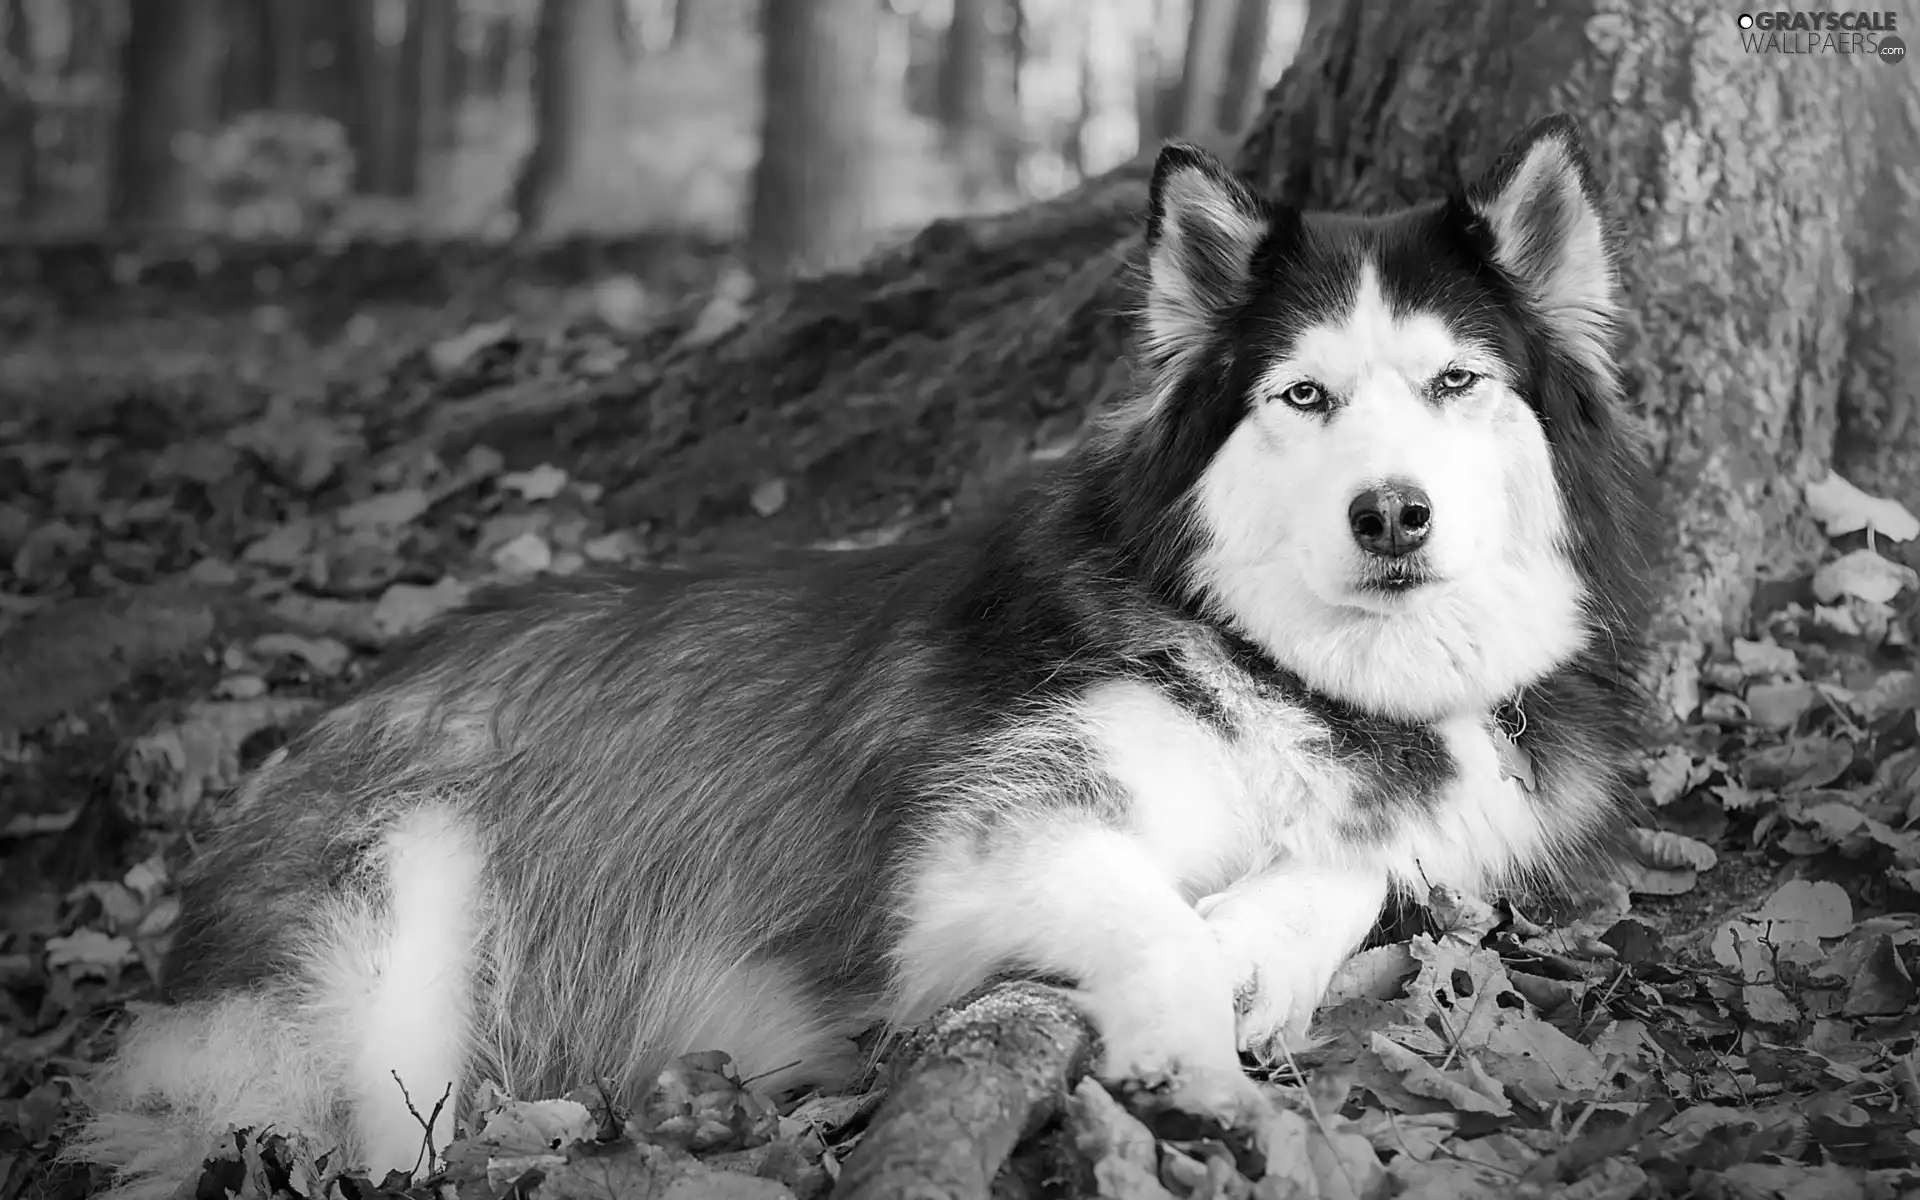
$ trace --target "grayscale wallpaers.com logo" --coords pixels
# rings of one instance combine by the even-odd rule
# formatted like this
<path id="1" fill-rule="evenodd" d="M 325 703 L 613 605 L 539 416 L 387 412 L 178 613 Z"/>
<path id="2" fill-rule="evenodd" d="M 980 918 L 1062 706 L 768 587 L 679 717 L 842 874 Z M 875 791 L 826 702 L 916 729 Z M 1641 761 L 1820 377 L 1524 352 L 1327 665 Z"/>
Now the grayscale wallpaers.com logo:
<path id="1" fill-rule="evenodd" d="M 1783 54 L 1865 54 L 1894 65 L 1905 60 L 1906 47 L 1898 34 L 1897 14 L 1890 11 L 1820 11 L 1742 13 L 1736 18 L 1743 45 L 1748 53 Z"/>

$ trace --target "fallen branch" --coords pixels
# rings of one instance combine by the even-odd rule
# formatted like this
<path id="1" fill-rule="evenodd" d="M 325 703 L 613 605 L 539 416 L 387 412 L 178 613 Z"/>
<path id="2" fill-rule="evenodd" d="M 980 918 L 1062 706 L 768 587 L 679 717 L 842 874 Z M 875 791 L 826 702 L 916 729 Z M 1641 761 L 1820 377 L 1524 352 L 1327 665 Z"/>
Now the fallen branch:
<path id="1" fill-rule="evenodd" d="M 1089 1023 L 1061 990 L 1031 982 L 999 986 L 937 1018 L 843 1171 L 834 1193 L 836 1200 L 986 1200 L 996 1174 L 1020 1141 L 1055 1115 L 1092 1062 L 1094 1039 Z"/>

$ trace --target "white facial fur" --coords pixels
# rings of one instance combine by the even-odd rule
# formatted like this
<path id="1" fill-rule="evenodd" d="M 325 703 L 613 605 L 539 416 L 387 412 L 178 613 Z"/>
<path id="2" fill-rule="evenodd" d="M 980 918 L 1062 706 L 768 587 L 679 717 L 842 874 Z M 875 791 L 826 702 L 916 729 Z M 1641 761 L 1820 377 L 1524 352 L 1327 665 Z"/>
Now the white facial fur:
<path id="1" fill-rule="evenodd" d="M 1341 320 L 1309 329 L 1255 389 L 1254 408 L 1216 454 L 1196 486 L 1196 515 L 1206 543 L 1194 566 L 1194 580 L 1222 616 L 1319 690 L 1370 710 L 1415 721 L 1486 710 L 1577 652 L 1583 637 L 1583 588 L 1565 550 L 1565 518 L 1543 429 L 1487 349 L 1456 337 L 1435 314 L 1393 315 L 1370 264 L 1363 271 L 1354 306 Z M 1432 530 L 1421 555 L 1437 580 L 1392 596 L 1362 586 L 1368 564 L 1350 531 L 1348 508 L 1356 494 L 1390 479 L 1411 481 L 1431 499 Z M 1332 398 L 1331 413 L 1303 412 L 1280 395 L 1303 379 L 1320 384 Z M 1467 392 L 1435 401 L 1427 395 L 1431 379 L 1455 368 L 1482 376 Z"/>

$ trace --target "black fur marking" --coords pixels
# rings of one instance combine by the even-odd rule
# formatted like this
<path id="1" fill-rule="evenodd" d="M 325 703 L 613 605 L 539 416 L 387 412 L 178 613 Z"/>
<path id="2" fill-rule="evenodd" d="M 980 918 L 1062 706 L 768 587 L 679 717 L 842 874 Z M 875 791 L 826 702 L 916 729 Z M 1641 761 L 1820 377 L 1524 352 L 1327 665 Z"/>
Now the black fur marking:
<path id="1" fill-rule="evenodd" d="M 1247 411 L 1253 380 L 1308 324 L 1338 317 L 1351 305 L 1359 261 L 1374 260 L 1391 303 L 1429 308 L 1495 344 L 1544 422 L 1567 505 L 1577 565 L 1597 601 L 1591 649 L 1574 664 L 1527 689 L 1525 739 L 1549 805 L 1566 781 L 1617 765 L 1637 741 L 1640 585 L 1634 489 L 1642 477 L 1606 392 L 1524 307 L 1489 257 L 1484 225 L 1458 200 L 1366 221 L 1273 209 L 1232 309 L 1154 414 L 1092 445 L 992 524 L 923 544 L 840 554 L 796 554 L 749 568 L 643 572 L 546 582 L 483 598 L 422 636 L 352 701 L 309 726 L 192 874 L 167 975 L 176 996 L 245 988 L 293 976 L 327 900 L 372 889 L 363 860 L 407 797 L 455 797 L 487 841 L 486 884 L 496 904 L 520 914 L 518 994 L 494 998 L 491 1012 L 565 1014 L 565 1024 L 497 1023 L 476 1036 L 500 1043 L 489 1070 L 520 1094 L 559 1094 L 605 1064 L 623 1063 L 638 1034 L 603 1014 L 646 987 L 651 959 L 711 935 L 685 888 L 753 937 L 719 948 L 747 965 L 777 959 L 830 1013 L 864 1013 L 880 989 L 907 838 L 950 780 L 941 774 L 1027 717 L 1109 680 L 1142 679 L 1218 726 L 1227 721 L 1217 699 L 1178 665 L 1204 623 L 1185 572 L 1196 538 L 1183 499 Z M 1367 841 L 1422 813 L 1455 768 L 1431 729 L 1386 720 L 1318 696 L 1276 665 L 1241 657 L 1242 669 L 1322 723 L 1332 752 L 1365 782 L 1350 837 Z M 1072 747 L 1061 747 L 1053 793 L 1036 787 L 1034 803 L 1095 810 L 1114 802 Z M 1148 240 L 1166 217 L 1157 183 Z M 1156 176 L 1195 162 L 1170 150 Z"/>
<path id="2" fill-rule="evenodd" d="M 1312 688 L 1294 673 L 1277 665 L 1262 649 L 1238 635 L 1227 633 L 1222 636 L 1234 664 L 1275 701 L 1308 713 L 1325 732 L 1330 753 L 1350 772 L 1355 782 L 1356 814 L 1343 833 L 1355 842 L 1375 841 L 1388 829 L 1408 819 L 1429 813 L 1439 800 L 1443 789 L 1457 775 L 1457 765 L 1433 726 L 1401 721 L 1364 711 Z"/>

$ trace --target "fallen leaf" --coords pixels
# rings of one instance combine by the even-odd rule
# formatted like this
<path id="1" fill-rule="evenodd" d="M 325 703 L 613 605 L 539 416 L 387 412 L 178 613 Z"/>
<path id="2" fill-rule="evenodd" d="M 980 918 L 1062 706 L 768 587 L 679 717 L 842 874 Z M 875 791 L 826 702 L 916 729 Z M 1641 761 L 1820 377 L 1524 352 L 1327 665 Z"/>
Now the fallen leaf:
<path id="1" fill-rule="evenodd" d="M 1116 1200 L 1172 1200 L 1172 1194 L 1158 1181 L 1156 1140 L 1148 1129 L 1127 1111 L 1099 1084 L 1090 1077 L 1082 1079 L 1069 1100 L 1066 1118 L 1068 1134 L 1079 1154 L 1092 1164 L 1092 1172 L 1101 1197 Z M 1304 1134 L 1298 1151 L 1304 1157 Z"/>
<path id="2" fill-rule="evenodd" d="M 253 653 L 264 658 L 297 658 L 323 676 L 337 676 L 351 659 L 351 652 L 347 646 L 332 637 L 310 637 L 287 633 L 269 633 L 254 639 L 250 646 Z"/>
<path id="3" fill-rule="evenodd" d="M 1731 644 L 1731 652 L 1741 675 L 1747 678 L 1798 674 L 1801 665 L 1798 656 L 1794 651 L 1775 642 L 1735 638 Z"/>
<path id="4" fill-rule="evenodd" d="M 358 434 L 344 428 L 335 419 L 303 412 L 291 397 L 275 396 L 259 420 L 232 430 L 227 436 L 228 445 L 248 451 L 269 467 L 279 478 L 303 492 L 312 492 L 331 479 L 345 461 L 364 446 Z"/>
<path id="5" fill-rule="evenodd" d="M 1669 746 L 1662 754 L 1648 762 L 1646 769 L 1653 802 L 1656 806 L 1664 806 L 1676 800 L 1702 780 L 1693 756 L 1683 749 Z"/>
<path id="6" fill-rule="evenodd" d="M 468 586 L 449 575 L 430 587 L 402 584 L 393 584 L 381 596 L 371 616 L 373 628 L 382 640 L 392 640 L 417 631 L 437 617 L 465 603 L 469 593 Z"/>
<path id="7" fill-rule="evenodd" d="M 1812 1166 L 1796 1163 L 1769 1163 L 1747 1162 L 1727 1167 L 1718 1173 L 1718 1178 L 1727 1188 L 1726 1194 L 1739 1200 L 1866 1200 L 1867 1193 L 1859 1181 L 1840 1166 Z"/>
<path id="8" fill-rule="evenodd" d="M 0 827 L 0 838 L 20 838 L 62 833 L 71 828 L 78 819 L 82 810 L 78 805 L 68 809 L 42 813 L 18 813 L 9 818 L 4 827 Z"/>
<path id="9" fill-rule="evenodd" d="M 752 275 L 736 265 L 730 265 L 717 279 L 713 293 L 696 318 L 694 323 L 680 341 L 683 348 L 696 349 L 709 345 L 741 325 L 746 320 L 747 306 L 756 286 Z"/>
<path id="10" fill-rule="evenodd" d="M 1632 894 L 1644 896 L 1666 896 L 1683 895 L 1693 890 L 1698 884 L 1698 873 L 1690 868 L 1666 869 L 1651 867 L 1636 860 L 1620 863 L 1619 871 L 1622 879 Z"/>
<path id="11" fill-rule="evenodd" d="M 503 1157 L 557 1154 L 577 1142 L 593 1139 L 598 1128 L 592 1114 L 585 1105 L 570 1099 L 510 1102 L 490 1114 L 480 1135 L 492 1152 Z"/>
<path id="12" fill-rule="evenodd" d="M 316 542 L 316 528 L 312 521 L 296 519 L 278 526 L 246 546 L 241 555 L 243 561 L 265 565 L 291 568 L 301 565 L 313 550 Z"/>
<path id="13" fill-rule="evenodd" d="M 550 568 L 553 562 L 553 551 L 549 543 L 537 533 L 529 531 L 521 534 L 496 549 L 491 556 L 494 566 L 507 574 L 525 576 L 538 574 Z"/>
<path id="14" fill-rule="evenodd" d="M 1812 584 L 1815 595 L 1825 604 L 1843 597 L 1855 598 L 1872 603 L 1888 604 L 1904 589 L 1920 587 L 1920 576 L 1911 568 L 1883 557 L 1871 549 L 1864 548 L 1849 553 L 1821 567 L 1814 575 Z"/>
<path id="15" fill-rule="evenodd" d="M 1663 870 L 1684 869 L 1695 871 L 1709 871 L 1718 863 L 1718 856 L 1710 845 L 1674 832 L 1637 828 L 1630 833 L 1630 847 L 1637 860 L 1650 867 Z"/>
<path id="16" fill-rule="evenodd" d="M 1322 1001 L 1325 1007 L 1358 998 L 1388 1000 L 1400 995 L 1409 976 L 1415 971 L 1417 964 L 1403 942 L 1365 950 L 1349 958 L 1336 973 Z"/>
<path id="17" fill-rule="evenodd" d="M 778 513 L 786 505 L 788 494 L 788 486 L 785 480 L 780 478 L 772 478 L 764 481 L 754 487 L 750 497 L 751 506 L 761 517 L 770 517 Z"/>
<path id="18" fill-rule="evenodd" d="M 1804 931 L 1808 936 L 1825 939 L 1843 936 L 1853 925 L 1852 907 L 1846 891 L 1837 884 L 1827 881 L 1797 880 L 1781 885 L 1752 916 L 1753 921 Z"/>
<path id="19" fill-rule="evenodd" d="M 1758 683 L 1750 686 L 1743 697 L 1755 721 L 1764 726 L 1777 729 L 1789 729 L 1818 702 L 1818 694 L 1813 685 L 1801 680 L 1775 683 Z"/>
<path id="20" fill-rule="evenodd" d="M 1869 948 L 1850 973 L 1847 998 L 1842 1010 L 1845 1016 L 1893 1016 L 1912 1011 L 1916 998 L 1915 986 L 1892 936 L 1880 935 L 1867 943 Z"/>
<path id="21" fill-rule="evenodd" d="M 643 547 L 639 539 L 632 531 L 618 530 L 589 539 L 582 546 L 582 551 L 587 559 L 603 563 L 617 563 L 634 561 L 643 555 Z"/>
<path id="22" fill-rule="evenodd" d="M 778 1129 L 778 1115 L 739 1081 L 727 1054 L 710 1051 L 684 1055 L 666 1067 L 627 1124 L 628 1135 L 651 1143 L 674 1146 L 697 1153 L 746 1148 L 768 1141 Z"/>
<path id="23" fill-rule="evenodd" d="M 528 500 L 537 502 L 551 500 L 564 490 L 570 478 L 566 471 L 551 464 L 543 463 L 526 471 L 512 472 L 499 476 L 495 483 L 502 489 L 513 492 Z"/>
<path id="24" fill-rule="evenodd" d="M 1811 516 L 1822 525 L 1830 538 L 1865 529 L 1895 541 L 1907 541 L 1920 536 L 1920 519 L 1895 500 L 1872 496 L 1861 491 L 1836 471 L 1830 471 L 1825 478 L 1805 485 L 1805 496 Z"/>
<path id="25" fill-rule="evenodd" d="M 1750 754 L 1741 763 L 1749 787 L 1774 788 L 1791 793 L 1824 787 L 1845 775 L 1853 766 L 1855 754 L 1852 746 L 1845 742 L 1822 736 L 1800 738 L 1780 746 L 1770 746 Z"/>
<path id="26" fill-rule="evenodd" d="M 136 957 L 131 939 L 90 928 L 82 928 L 67 936 L 49 938 L 45 944 L 47 965 L 50 970 L 69 970 L 82 974 L 105 975 L 133 962 Z"/>
<path id="27" fill-rule="evenodd" d="M 442 377 L 454 375 L 462 369 L 479 353 L 508 339 L 513 334 L 513 322 L 504 318 L 496 321 L 477 324 L 458 334 L 433 343 L 427 350 L 427 361 L 434 371 Z"/>
<path id="28" fill-rule="evenodd" d="M 1400 1075 L 1402 1084 L 1413 1094 L 1441 1101 L 1460 1111 L 1502 1116 L 1512 1113 L 1512 1105 L 1497 1082 L 1488 1079 L 1482 1074 L 1470 1077 L 1464 1070 L 1443 1074 L 1418 1055 L 1376 1031 L 1368 1044 L 1388 1067 Z"/>
<path id="29" fill-rule="evenodd" d="M 592 290 L 592 303 L 595 313 L 610 327 L 629 333 L 636 332 L 645 327 L 651 303 L 645 286 L 636 278 L 628 273 L 604 278 L 596 282 Z"/>
<path id="30" fill-rule="evenodd" d="M 240 782 L 239 752 L 246 740 L 261 730 L 286 726 L 319 706 L 313 698 L 264 696 L 245 700 L 199 702 L 189 707 L 179 721 L 159 728 L 133 741 L 123 764 L 116 796 L 127 816 L 142 824 L 180 824 L 199 814 L 205 801 Z"/>
<path id="31" fill-rule="evenodd" d="M 371 529 L 394 528 L 412 523 L 428 510 L 430 500 L 424 489 L 413 487 L 377 494 L 359 502 L 345 506 L 335 514 L 335 518 L 343 527 L 353 529 Z"/>
<path id="32" fill-rule="evenodd" d="M 1764 1024 L 1790 1025 L 1800 1021 L 1802 1012 L 1778 987 L 1771 985 L 1750 985 L 1742 988 L 1742 1002 L 1749 1018 Z"/>

